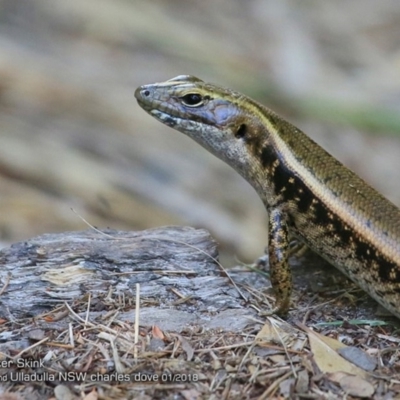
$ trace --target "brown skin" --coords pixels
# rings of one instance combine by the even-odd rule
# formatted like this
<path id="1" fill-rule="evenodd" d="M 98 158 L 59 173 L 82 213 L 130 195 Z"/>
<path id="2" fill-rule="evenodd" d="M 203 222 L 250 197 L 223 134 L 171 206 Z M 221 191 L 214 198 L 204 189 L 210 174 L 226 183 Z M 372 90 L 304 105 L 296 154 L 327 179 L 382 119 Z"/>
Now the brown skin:
<path id="1" fill-rule="evenodd" d="M 190 76 L 180 76 L 168 81 L 139 87 L 135 93 L 139 105 L 156 119 L 186 134 L 238 171 L 256 190 L 269 213 L 269 244 L 268 249 L 272 284 L 277 298 L 276 308 L 271 311 L 284 314 L 288 311 L 292 287 L 290 267 L 288 263 L 289 247 L 289 237 L 295 237 L 335 266 L 396 316 L 400 319 L 400 210 L 298 129 L 262 105 L 239 93 L 210 84 Z"/>

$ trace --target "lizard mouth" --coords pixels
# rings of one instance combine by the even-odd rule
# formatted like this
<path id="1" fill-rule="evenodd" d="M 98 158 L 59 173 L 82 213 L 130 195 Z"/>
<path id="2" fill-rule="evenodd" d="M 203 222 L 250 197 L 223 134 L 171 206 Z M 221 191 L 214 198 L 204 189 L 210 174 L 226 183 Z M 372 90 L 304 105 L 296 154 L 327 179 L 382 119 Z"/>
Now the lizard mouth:
<path id="1" fill-rule="evenodd" d="M 153 108 L 156 106 L 151 102 L 147 99 L 143 97 L 141 88 L 138 88 L 135 93 L 135 96 L 138 103 L 145 111 L 158 120 L 163 123 L 170 127 L 175 127 L 183 123 L 186 119 L 176 116 L 175 116 L 170 113 L 163 111 L 158 108 Z M 160 107 L 159 103 L 156 107 Z"/>
<path id="2" fill-rule="evenodd" d="M 183 119 L 178 117 L 172 116 L 169 114 L 162 111 L 155 109 L 153 109 L 148 111 L 150 115 L 154 117 L 158 120 L 170 127 L 174 127 L 178 125 L 183 124 L 181 123 L 186 120 Z"/>
<path id="3" fill-rule="evenodd" d="M 201 121 L 196 121 L 192 119 L 188 118 L 183 118 L 179 116 L 156 109 L 151 109 L 147 112 L 156 119 L 170 127 L 178 129 L 179 128 L 189 128 L 194 125 L 198 126 L 202 126 L 209 125 Z"/>
<path id="4" fill-rule="evenodd" d="M 190 136 L 195 137 L 194 133 L 199 131 L 203 131 L 207 125 L 207 124 L 201 121 L 197 121 L 189 118 L 184 118 L 162 111 L 158 109 L 152 109 L 147 112 L 161 122 L 170 127 L 178 130 Z"/>

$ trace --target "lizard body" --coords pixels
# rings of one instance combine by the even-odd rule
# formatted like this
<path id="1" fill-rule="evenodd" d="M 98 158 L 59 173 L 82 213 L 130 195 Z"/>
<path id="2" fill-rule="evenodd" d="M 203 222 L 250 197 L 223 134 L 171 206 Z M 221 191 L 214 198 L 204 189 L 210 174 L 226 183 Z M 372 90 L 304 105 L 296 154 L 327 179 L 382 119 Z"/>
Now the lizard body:
<path id="1" fill-rule="evenodd" d="M 289 248 L 289 235 L 295 237 L 336 267 L 400 319 L 400 210 L 301 131 L 267 108 L 242 94 L 207 83 L 191 76 L 179 76 L 165 82 L 141 86 L 134 92 L 139 105 L 151 115 L 165 124 L 186 134 L 239 172 L 257 191 L 269 214 L 269 243 L 268 248 L 271 283 L 276 296 L 276 308 L 272 311 L 283 314 L 288 311 L 292 287 L 291 272 L 288 262 Z"/>

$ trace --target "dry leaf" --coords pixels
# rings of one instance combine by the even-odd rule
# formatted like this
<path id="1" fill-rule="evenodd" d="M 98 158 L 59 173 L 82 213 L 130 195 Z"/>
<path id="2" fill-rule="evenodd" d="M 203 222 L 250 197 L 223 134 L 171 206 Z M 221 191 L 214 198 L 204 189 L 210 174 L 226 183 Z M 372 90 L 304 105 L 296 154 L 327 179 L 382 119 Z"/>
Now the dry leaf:
<path id="1" fill-rule="evenodd" d="M 323 373 L 345 372 L 365 378 L 367 376 L 366 372 L 346 360 L 338 354 L 336 350 L 347 346 L 331 338 L 319 334 L 307 328 L 308 335 L 311 349 L 313 353 L 316 364 Z"/>
<path id="2" fill-rule="evenodd" d="M 197 400 L 201 398 L 201 395 L 199 391 L 193 388 L 194 389 L 184 390 L 180 391 L 180 393 L 184 398 L 186 400 Z"/>
<path id="3" fill-rule="evenodd" d="M 275 367 L 277 365 L 286 365 L 287 363 L 287 359 L 286 355 L 280 354 L 275 354 L 277 355 L 273 355 L 269 356 L 269 360 L 274 363 Z"/>
<path id="4" fill-rule="evenodd" d="M 84 400 L 98 400 L 98 394 L 95 388 L 93 388 L 93 390 L 84 397 Z"/>
<path id="5" fill-rule="evenodd" d="M 181 343 L 182 347 L 182 348 L 185 352 L 187 356 L 187 361 L 189 361 L 193 358 L 194 354 L 194 350 L 190 343 L 183 337 L 181 335 L 177 335 Z"/>
<path id="6" fill-rule="evenodd" d="M 4 394 L 0 394 L 0 400 L 21 400 L 21 397 L 15 394 L 11 393 L 2 393 Z"/>
<path id="7" fill-rule="evenodd" d="M 356 347 L 346 347 L 337 351 L 342 357 L 356 365 L 364 370 L 369 371 L 373 371 L 377 366 L 377 361 L 372 357 L 362 350 Z"/>
<path id="8" fill-rule="evenodd" d="M 297 375 L 296 388 L 296 392 L 299 393 L 306 393 L 308 389 L 309 385 L 309 376 L 307 371 L 305 370 L 300 370 Z"/>
<path id="9" fill-rule="evenodd" d="M 153 327 L 152 325 L 152 333 L 153 337 L 159 339 L 164 340 L 165 338 L 165 334 L 164 336 L 163 332 L 158 326 L 154 325 Z"/>
<path id="10" fill-rule="evenodd" d="M 294 385 L 295 385 L 295 379 L 293 378 L 289 378 L 281 382 L 279 386 L 280 392 L 281 395 L 288 399 L 292 398 Z"/>
<path id="11" fill-rule="evenodd" d="M 70 312 L 66 309 L 63 309 L 63 310 L 47 315 L 43 318 L 45 321 L 49 322 L 53 322 L 61 320 L 66 317 L 69 313 Z"/>
<path id="12" fill-rule="evenodd" d="M 349 395 L 354 396 L 365 398 L 370 398 L 373 394 L 375 390 L 374 389 L 373 385 L 364 379 L 356 376 L 352 376 L 348 375 L 340 381 L 340 385 Z"/>
<path id="13" fill-rule="evenodd" d="M 46 337 L 45 332 L 43 329 L 32 329 L 32 330 L 28 332 L 27 337 L 28 335 L 28 338 L 39 341 Z"/>
<path id="14" fill-rule="evenodd" d="M 71 392 L 69 388 L 65 385 L 59 384 L 61 385 L 56 386 L 54 390 L 54 394 L 57 400 L 76 400 L 76 396 Z"/>
<path id="15" fill-rule="evenodd" d="M 370 398 L 373 394 L 375 390 L 372 384 L 367 381 L 361 377 L 352 375 L 342 372 L 335 372 L 337 373 L 328 374 L 328 378 L 333 381 L 339 383 L 342 389 L 349 395 L 364 398 Z"/>
<path id="16" fill-rule="evenodd" d="M 309 330 L 308 333 L 312 333 L 313 335 L 317 335 L 324 343 L 334 350 L 337 351 L 337 350 L 346 348 L 347 346 L 341 342 L 335 339 L 319 334 L 318 333 L 311 330 Z"/>
<path id="17" fill-rule="evenodd" d="M 268 317 L 265 324 L 262 328 L 258 333 L 255 339 L 256 344 L 262 347 L 268 347 L 271 343 L 275 344 L 284 345 L 294 338 L 298 335 L 299 331 L 294 328 L 286 322 L 275 319 L 276 318 Z"/>

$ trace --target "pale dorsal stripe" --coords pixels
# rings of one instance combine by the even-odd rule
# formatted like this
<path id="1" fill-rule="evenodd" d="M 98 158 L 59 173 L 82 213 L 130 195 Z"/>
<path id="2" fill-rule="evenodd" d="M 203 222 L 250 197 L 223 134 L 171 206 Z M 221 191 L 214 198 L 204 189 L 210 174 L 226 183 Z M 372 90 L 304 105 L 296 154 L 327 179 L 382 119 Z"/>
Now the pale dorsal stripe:
<path id="1" fill-rule="evenodd" d="M 388 236 L 384 237 L 378 229 L 373 227 L 370 228 L 360 220 L 354 217 L 351 206 L 342 201 L 321 185 L 317 178 L 300 162 L 295 158 L 291 150 L 281 138 L 277 135 L 273 135 L 272 139 L 278 151 L 285 156 L 283 161 L 287 166 L 289 170 L 296 171 L 303 179 L 304 184 L 313 192 L 317 199 L 320 199 L 328 208 L 357 233 L 367 241 L 380 250 L 384 256 L 393 261 L 398 265 L 400 264 L 400 255 L 395 251 L 398 242 Z M 271 124 L 267 129 L 274 129 Z"/>

